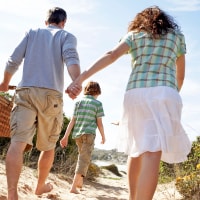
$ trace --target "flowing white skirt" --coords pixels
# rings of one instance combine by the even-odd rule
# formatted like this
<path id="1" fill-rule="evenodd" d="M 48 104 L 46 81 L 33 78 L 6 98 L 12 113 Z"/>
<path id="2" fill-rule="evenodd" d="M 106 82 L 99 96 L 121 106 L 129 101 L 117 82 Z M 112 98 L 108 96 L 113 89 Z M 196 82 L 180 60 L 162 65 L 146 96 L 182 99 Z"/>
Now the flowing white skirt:
<path id="1" fill-rule="evenodd" d="M 117 149 L 122 152 L 126 153 L 129 157 L 137 157 L 143 153 L 148 151 L 151 152 L 162 151 L 162 155 L 161 160 L 165 162 L 172 163 L 177 163 L 185 161 L 191 149 L 191 143 L 182 126 L 181 121 L 182 101 L 178 92 L 170 87 L 158 86 L 160 87 L 143 88 L 139 88 L 130 90 L 125 93 L 123 107 L 123 113 L 122 118 L 119 124 L 119 143 Z"/>

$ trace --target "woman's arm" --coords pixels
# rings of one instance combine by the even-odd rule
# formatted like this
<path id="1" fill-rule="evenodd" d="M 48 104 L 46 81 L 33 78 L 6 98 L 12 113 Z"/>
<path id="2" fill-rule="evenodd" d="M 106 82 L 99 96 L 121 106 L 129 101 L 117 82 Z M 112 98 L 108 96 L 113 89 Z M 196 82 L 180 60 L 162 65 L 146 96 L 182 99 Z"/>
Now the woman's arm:
<path id="1" fill-rule="evenodd" d="M 178 86 L 178 90 L 180 91 L 182 87 L 185 76 L 185 54 L 181 55 L 181 56 L 177 58 L 176 63 L 176 77 Z"/>
<path id="2" fill-rule="evenodd" d="M 78 85 L 82 85 L 83 82 L 91 76 L 99 71 L 103 69 L 114 62 L 120 57 L 126 53 L 128 52 L 129 48 L 128 44 L 127 44 L 124 42 L 122 42 L 111 51 L 108 52 L 101 57 L 93 64 L 91 66 L 88 70 L 84 71 L 72 84 L 71 83 L 67 90 L 69 91 L 73 90 L 73 87 L 76 87 L 76 83 Z"/>

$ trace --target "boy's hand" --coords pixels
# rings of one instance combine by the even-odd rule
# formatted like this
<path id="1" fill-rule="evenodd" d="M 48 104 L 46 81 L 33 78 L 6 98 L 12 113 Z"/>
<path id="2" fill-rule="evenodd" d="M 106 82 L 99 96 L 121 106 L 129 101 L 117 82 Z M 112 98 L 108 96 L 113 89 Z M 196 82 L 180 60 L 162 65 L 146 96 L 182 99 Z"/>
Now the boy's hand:
<path id="1" fill-rule="evenodd" d="M 64 136 L 60 141 L 60 145 L 62 148 L 67 147 L 68 143 L 68 138 L 64 138 Z"/>
<path id="2" fill-rule="evenodd" d="M 106 140 L 105 141 L 105 137 L 102 137 L 101 145 L 102 144 L 104 144 Z"/>

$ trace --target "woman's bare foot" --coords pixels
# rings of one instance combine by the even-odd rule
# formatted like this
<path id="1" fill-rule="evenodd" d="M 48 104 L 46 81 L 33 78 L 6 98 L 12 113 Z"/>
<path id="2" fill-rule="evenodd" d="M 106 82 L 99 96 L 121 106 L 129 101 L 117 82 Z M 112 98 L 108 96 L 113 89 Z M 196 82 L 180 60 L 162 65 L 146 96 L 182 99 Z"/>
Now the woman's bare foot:
<path id="1" fill-rule="evenodd" d="M 53 187 L 50 183 L 45 184 L 43 187 L 40 187 L 38 186 L 35 191 L 35 194 L 38 195 L 42 195 L 43 193 L 47 193 L 51 191 L 52 191 Z"/>

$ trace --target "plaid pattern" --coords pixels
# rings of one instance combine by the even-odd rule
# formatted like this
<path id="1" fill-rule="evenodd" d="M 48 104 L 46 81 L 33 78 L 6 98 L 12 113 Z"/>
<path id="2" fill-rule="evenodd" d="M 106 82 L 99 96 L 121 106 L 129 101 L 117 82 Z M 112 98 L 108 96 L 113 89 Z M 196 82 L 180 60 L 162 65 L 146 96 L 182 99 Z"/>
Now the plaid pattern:
<path id="1" fill-rule="evenodd" d="M 137 33 L 133 32 L 129 32 L 123 39 L 130 47 L 129 53 L 131 54 L 132 58 L 132 71 L 129 78 L 128 84 L 126 90 L 129 90 L 135 88 L 151 87 L 160 86 L 168 86 L 177 89 L 176 72 L 176 59 L 181 55 L 186 53 L 186 47 L 185 42 L 184 35 L 179 32 L 172 32 L 165 35 L 160 39 L 156 40 L 151 39 L 147 33 L 141 32 Z"/>
<path id="2" fill-rule="evenodd" d="M 76 118 L 76 122 L 74 127 L 73 129 L 72 138 L 77 138 L 84 134 L 96 134 L 96 130 L 97 126 L 96 119 L 100 117 L 104 116 L 104 111 L 102 105 L 102 103 L 94 98 L 93 96 L 89 95 L 85 95 L 83 99 L 77 102 L 76 102 L 73 116 Z"/>

